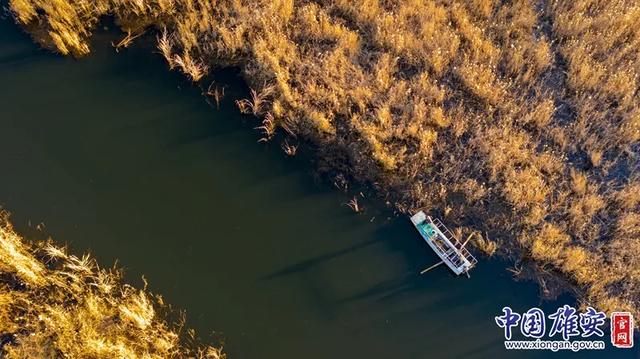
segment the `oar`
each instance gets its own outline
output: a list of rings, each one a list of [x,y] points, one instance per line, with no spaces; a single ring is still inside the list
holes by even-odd
[[[431,270],[444,263],[444,261],[441,261],[437,263],[426,269],[424,269],[424,270],[419,273],[422,274],[423,274]]]

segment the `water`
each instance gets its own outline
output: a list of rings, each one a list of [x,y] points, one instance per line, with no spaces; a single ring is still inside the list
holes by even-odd
[[[534,283],[513,282],[504,262],[481,260],[471,279],[455,278],[442,266],[421,277],[416,273],[437,260],[405,218],[397,218],[365,201],[366,213],[356,215],[343,204],[351,198],[324,182],[315,180],[307,158],[287,158],[276,144],[258,145],[254,119],[239,116],[231,98],[247,91],[232,70],[218,75],[219,80],[231,84],[219,112],[201,99],[200,90],[189,85],[177,73],[169,73],[159,56],[143,45],[117,53],[108,45],[112,38],[108,31],[99,31],[92,56],[78,61],[51,54],[38,48],[8,20],[0,22],[0,102],[3,108],[0,117],[0,203],[12,212],[14,221],[23,233],[38,234],[33,228],[42,221],[45,225],[40,237],[51,235],[59,243],[68,243],[75,253],[89,251],[106,267],[117,261],[127,270],[127,280],[139,285],[143,274],[154,292],[162,293],[167,302],[187,311],[189,324],[205,339],[223,339],[230,358],[424,358],[543,357],[551,352],[507,352],[502,346],[502,332],[492,320],[506,304],[521,311],[541,304]],[[606,357],[638,357],[637,350],[608,350]],[[541,305],[550,312],[573,299],[565,297]],[[553,356],[600,357],[603,353],[564,353]]]

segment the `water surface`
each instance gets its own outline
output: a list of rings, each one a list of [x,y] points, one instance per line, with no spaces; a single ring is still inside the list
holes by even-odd
[[[422,276],[417,273],[437,260],[406,218],[394,217],[365,200],[366,212],[357,216],[344,205],[350,198],[324,182],[315,180],[308,159],[286,157],[276,144],[259,144],[254,120],[239,115],[231,99],[245,92],[242,82],[232,70],[218,74],[219,81],[228,83],[227,97],[219,111],[203,100],[199,89],[189,85],[179,74],[169,72],[158,54],[142,45],[116,53],[109,45],[113,34],[100,30],[91,56],[81,60],[64,58],[39,49],[8,20],[0,22],[0,99],[2,111],[0,118],[0,203],[11,212],[19,230],[29,234],[40,221],[45,224],[42,236],[51,235],[59,243],[67,243],[77,253],[89,251],[106,267],[116,261],[127,270],[127,280],[139,284],[143,274],[152,288],[177,308],[187,310],[189,324],[204,338],[222,338],[230,358],[426,358],[543,357],[551,352],[507,352],[502,345],[502,333],[492,320],[506,304],[521,311],[541,304],[535,284],[514,282],[504,263],[482,259],[470,279],[453,277],[443,266]],[[637,351],[609,350],[606,357],[637,357]],[[550,312],[573,299],[566,297],[542,306]],[[601,357],[603,353],[564,353],[552,356]]]

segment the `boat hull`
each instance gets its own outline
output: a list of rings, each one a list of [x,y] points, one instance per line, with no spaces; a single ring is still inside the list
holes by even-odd
[[[422,211],[411,216],[411,221],[423,238],[432,249],[450,269],[453,272],[458,275],[468,272],[474,265],[474,261],[468,260],[443,232],[434,224],[433,220]]]

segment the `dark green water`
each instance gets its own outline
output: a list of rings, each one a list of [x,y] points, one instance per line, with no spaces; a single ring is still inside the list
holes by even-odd
[[[492,320],[506,304],[521,312],[540,303],[536,284],[513,282],[504,262],[481,260],[471,279],[453,277],[443,266],[422,277],[416,273],[437,260],[405,218],[387,218],[390,214],[371,209],[358,216],[342,204],[350,199],[327,184],[313,180],[311,164],[302,158],[286,158],[276,144],[258,144],[253,119],[239,116],[230,98],[244,91],[241,82],[231,71],[220,76],[232,85],[220,111],[216,111],[180,75],[168,72],[158,55],[141,45],[117,54],[108,44],[111,39],[108,34],[98,34],[92,56],[79,61],[50,54],[38,48],[8,20],[0,21],[0,203],[13,213],[13,220],[23,233],[33,233],[35,224],[45,222],[44,233],[78,252],[89,251],[106,267],[116,261],[127,270],[127,279],[136,284],[144,274],[151,288],[176,307],[187,310],[189,324],[204,338],[223,338],[230,358],[476,358],[565,356],[578,357],[638,357],[638,351],[613,350],[586,353],[508,352],[502,346],[502,332]],[[573,299],[565,296],[556,302],[542,304],[548,313]]]

